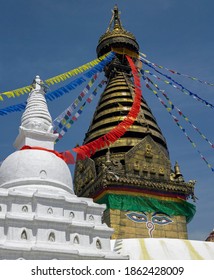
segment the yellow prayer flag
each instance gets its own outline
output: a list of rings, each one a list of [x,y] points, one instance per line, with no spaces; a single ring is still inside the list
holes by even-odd
[[[57,79],[55,78],[53,79],[54,83],[58,83]]]
[[[19,97],[21,95],[20,91],[16,90],[15,92],[14,90],[15,95]]]
[[[15,96],[13,92],[11,91],[7,92],[2,93],[7,96],[9,98],[13,97],[14,99]]]
[[[59,76],[56,76],[55,78],[57,82],[60,82],[60,80]]]
[[[30,92],[32,88],[32,86],[27,86],[29,87],[25,87],[26,92]]]
[[[49,79],[45,81],[49,86],[54,84],[52,77],[51,79]]]
[[[74,70],[76,74],[78,74],[82,72],[83,71],[83,67],[78,67],[78,68]]]
[[[52,79],[50,79],[48,84],[50,85],[54,85],[54,80]]]
[[[71,126],[71,124],[69,122],[67,125],[66,123],[66,128],[70,128]]]
[[[73,76],[74,74],[75,76],[75,71],[73,70],[68,72],[67,71],[67,76],[68,74],[69,78]]]
[[[65,75],[65,79],[71,78],[70,77],[69,73],[66,73]]]
[[[89,68],[90,67],[85,65],[83,66],[82,66],[81,70],[88,70]]]
[[[98,63],[98,61],[93,61],[91,64],[92,66],[96,66]]]
[[[20,93],[23,94],[29,93],[29,90],[28,89],[25,89]]]

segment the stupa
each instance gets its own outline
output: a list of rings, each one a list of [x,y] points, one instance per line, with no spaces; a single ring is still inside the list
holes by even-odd
[[[0,259],[120,259],[128,257],[122,257],[110,250],[110,237],[114,230],[102,223],[102,216],[105,206],[94,203],[92,199],[78,197],[74,194],[72,179],[69,169],[66,163],[66,157],[54,150],[54,143],[58,135],[53,133],[52,120],[45,101],[43,84],[38,75],[33,84],[33,88],[29,95],[27,105],[22,117],[18,136],[15,142],[16,151],[7,157],[3,162],[0,168]]]
[[[91,197],[98,203],[104,203],[108,206],[104,216],[104,221],[111,227],[115,229],[112,239],[157,237],[155,238],[172,238],[187,239],[187,224],[195,214],[195,206],[187,201],[190,197],[194,199],[194,180],[185,182],[178,163],[172,168],[166,141],[154,116],[145,99],[141,97],[140,111],[134,122],[120,138],[112,144],[106,146],[99,149],[91,157],[84,160],[78,160],[75,169],[74,186],[75,192],[78,196]],[[105,33],[100,37],[97,48],[97,56],[99,57],[111,51],[115,52],[115,58],[105,67],[105,75],[107,79],[107,85],[101,96],[89,128],[85,136],[83,145],[87,145],[108,133],[126,118],[131,109],[135,95],[134,77],[126,57],[129,56],[139,70],[142,66],[139,58],[139,45],[134,35],[123,28],[120,18],[120,14],[117,6],[115,5],[110,23]]]
[[[140,111],[135,121],[122,137],[112,144],[103,146],[96,151],[90,158],[78,159],[75,167],[74,190],[78,196],[92,198],[98,203],[106,203],[107,207],[104,213],[104,221],[115,230],[111,242],[112,249],[123,255],[129,255],[131,260],[189,260],[214,259],[214,242],[187,240],[187,223],[193,218],[195,211],[195,206],[187,201],[191,197],[194,201],[194,190],[195,180],[185,181],[178,162],[172,167],[165,137],[163,135],[152,112],[144,98],[141,97]],[[136,95],[134,81],[130,65],[127,60],[127,55],[131,58],[140,72],[143,66],[139,59],[139,46],[134,35],[122,27],[119,10],[116,4],[109,25],[105,33],[100,37],[97,48],[98,57],[111,51],[115,52],[115,58],[105,67],[105,75],[107,79],[107,84],[101,96],[90,125],[83,141],[83,146],[94,142],[108,133],[124,120],[130,111]]]

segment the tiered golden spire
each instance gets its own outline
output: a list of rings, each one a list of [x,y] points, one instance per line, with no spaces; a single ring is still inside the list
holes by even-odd
[[[176,179],[176,176],[172,176],[171,164],[165,139],[149,107],[142,96],[140,113],[134,123],[120,139],[110,146],[110,149],[106,146],[95,153],[92,158],[98,176],[101,167],[105,163],[107,154],[111,153],[111,160],[117,173],[119,172],[123,176],[143,177],[147,179],[151,178],[165,180]],[[108,79],[106,88],[102,94],[94,115],[90,126],[84,140],[84,144],[89,143],[106,134],[111,130],[126,117],[132,106],[135,92],[130,68],[124,56],[126,53],[131,51],[137,53],[139,48],[134,35],[123,28],[120,18],[120,14],[117,6],[114,6],[113,14],[106,32],[100,39],[97,49],[98,55],[103,54],[113,48],[117,48],[123,49],[124,54],[116,53],[115,59],[106,67],[105,74]],[[132,165],[127,163],[128,155],[133,150],[139,149],[137,157],[135,166],[140,163],[140,168],[137,172]],[[79,171],[77,163],[75,174],[75,181],[76,189],[82,188],[81,180],[78,175]],[[81,190],[79,193],[82,195],[85,193]],[[146,149],[141,152],[140,149]]]
[[[194,182],[185,183],[177,163],[174,171],[172,171],[166,141],[149,107],[142,96],[140,106],[140,111],[134,122],[120,138],[108,147],[107,145],[99,150],[90,158],[83,160],[78,160],[76,164],[74,179],[75,192],[79,196],[93,197],[96,202],[110,204],[109,196],[119,199],[128,198],[132,201],[125,210],[117,205],[115,209],[121,209],[120,217],[125,216],[126,211],[136,209],[135,200],[138,196],[145,200],[152,197],[153,201],[157,199],[157,205],[163,205],[158,199],[164,199],[184,201],[193,194],[194,186]],[[131,110],[134,99],[136,95],[132,72],[125,55],[132,57],[132,61],[136,63],[139,50],[139,46],[133,34],[125,30],[121,23],[119,10],[115,5],[110,23],[104,35],[101,36],[97,47],[97,53],[98,57],[113,50],[115,53],[115,57],[105,68],[105,74],[107,78],[107,84],[105,89],[101,96],[90,126],[84,140],[85,145],[107,134],[123,121]],[[107,210],[104,219],[108,225],[113,226],[114,215],[110,206],[110,210]],[[183,226],[183,234],[176,233],[176,238],[186,238],[185,218],[183,215],[180,219]],[[126,238],[128,235],[116,232],[115,237]],[[128,232],[126,226],[120,224],[119,228],[124,232]],[[140,233],[140,237],[146,237],[147,231]],[[172,237],[170,230],[166,236]],[[134,232],[130,237],[137,237]],[[177,220],[174,225],[177,226]]]
[[[116,50],[116,58],[105,68],[105,73],[108,78],[108,82],[105,90],[102,95],[94,115],[93,120],[84,140],[84,145],[107,133],[125,118],[132,106],[134,97],[134,87],[131,76],[131,70],[125,58],[125,54],[133,53],[137,54],[139,49],[138,44],[133,34],[125,30],[122,25],[119,11],[117,5],[115,5],[109,25],[104,35],[101,36],[97,49],[98,58],[102,54],[111,50]],[[168,152],[166,142],[149,107],[144,99],[142,97],[140,112],[135,122],[123,137],[118,140],[110,147],[114,157],[120,153],[120,159],[123,160],[124,154],[139,143],[146,135],[150,135],[158,144],[168,159]],[[96,158],[105,155],[107,151],[107,146],[96,153],[93,158]],[[170,174],[170,169],[167,173]]]

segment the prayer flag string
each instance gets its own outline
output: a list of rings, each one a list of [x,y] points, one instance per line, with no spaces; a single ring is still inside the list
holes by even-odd
[[[111,60],[114,56],[114,53],[112,52],[110,52],[94,60],[83,65],[79,67],[74,69],[67,72],[54,77],[46,80],[45,81],[48,85],[52,85],[56,83],[58,83],[74,76],[84,72],[87,70],[88,70],[93,67],[93,68],[97,66],[100,62],[106,58]]]
[[[191,75],[183,74],[175,70],[172,70],[166,67],[162,66],[161,66],[146,59],[145,58],[143,54],[141,52],[140,54],[140,58],[144,61],[142,62],[148,63],[155,67],[162,69],[164,69],[173,74],[177,74],[177,75],[185,77],[190,79],[194,81],[197,81],[203,84],[209,85],[210,86],[214,86],[214,83],[210,83],[206,81],[201,80],[195,77],[189,76]]]
[[[106,83],[103,79],[90,95],[79,109],[78,109],[76,113],[72,115],[73,109],[74,109],[72,106],[73,102],[63,113],[65,114],[63,116],[59,115],[62,117],[60,121],[60,123],[56,124],[54,128],[54,133],[59,133],[59,135],[56,141],[57,142],[61,139],[75,121],[77,121],[79,117],[82,113],[87,103],[91,103],[98,92],[98,87],[100,88],[104,87],[102,86]]]
[[[69,107],[64,110],[53,122],[53,126],[55,127],[54,132],[57,133],[60,124],[60,122],[62,126],[65,122],[66,124],[66,120],[64,119],[66,115],[70,116],[73,111],[82,100],[89,91],[92,86],[97,78],[98,76],[98,74],[95,74],[91,80],[89,81],[87,85],[79,95],[69,106]]]
[[[108,61],[109,63],[113,58],[115,56],[113,52],[110,52],[100,57],[81,66],[69,71],[54,77],[48,79],[43,82],[48,85],[48,86],[56,84],[66,80],[74,76],[89,70],[85,75],[88,78],[92,77],[96,72],[101,71],[101,67],[102,69]],[[24,87],[9,91],[1,93],[0,94],[0,101],[4,101],[4,97],[11,98],[15,98],[30,92],[32,90],[32,86],[30,85]],[[101,62],[105,61],[104,64]]]
[[[144,73],[148,74],[152,76],[158,80],[165,83],[165,84],[169,85],[178,90],[184,93],[185,94],[189,95],[189,93],[185,90],[179,86],[178,86],[172,82],[168,80],[165,80],[161,78],[155,74],[150,71],[146,69],[147,70],[141,70],[141,73],[144,74]],[[206,100],[203,100],[203,103],[207,105],[206,106],[210,107],[214,105],[210,104],[206,101],[206,104],[204,101]],[[192,97],[198,101],[202,102],[202,99],[197,98],[199,97],[194,96]]]
[[[62,96],[66,93],[68,93],[76,88],[86,81],[87,80],[83,77],[80,77],[72,81],[68,84],[60,88],[46,94],[45,97],[47,101],[47,102],[56,100],[58,98]],[[0,109],[0,116],[5,116],[9,114],[10,113],[16,112],[24,110],[26,106],[26,102],[22,103],[14,105]]]
[[[160,89],[158,85],[153,82],[152,80],[147,77],[146,78],[149,82],[150,83],[164,96],[168,103],[169,103],[170,107],[167,107],[167,110],[170,110],[171,107],[171,110],[176,109],[179,115],[183,117],[185,121],[189,123],[193,128],[212,148],[214,148],[214,144],[212,144],[212,142],[208,140],[208,138],[191,122],[188,117],[184,115],[180,109],[172,103],[172,102],[167,95],[165,91],[165,90]]]
[[[90,70],[85,73],[82,77],[80,77],[72,81],[68,84],[53,91],[48,93],[45,95],[47,102],[52,101],[75,89],[86,81],[86,80],[83,76],[85,76],[86,78],[90,78],[97,73],[102,72],[105,65],[111,61],[114,57],[114,53],[109,53],[109,55],[107,56]],[[22,111],[24,110],[26,106],[26,102],[14,105],[0,109],[0,116],[5,116],[9,114],[15,112]]]
[[[57,143],[58,141],[62,139],[64,135],[75,121],[77,121],[80,115],[81,115],[86,104],[86,102],[84,102],[82,106],[80,108],[75,114],[75,115],[71,117],[73,118],[68,118],[70,119],[66,120],[66,124],[62,126],[60,132],[59,130],[59,135],[55,142]]]
[[[108,63],[113,59],[114,55],[113,53],[109,53],[109,55],[107,56],[95,66],[90,70],[86,72],[83,76],[76,79],[72,81],[68,84],[56,90],[46,94],[46,98],[48,101],[52,101],[57,98],[58,98],[74,89],[86,81],[87,80],[83,77],[90,78],[95,74],[99,72],[102,72],[107,63]]]
[[[66,93],[68,93],[72,90],[75,89],[84,82],[86,81],[85,78],[81,77],[77,79],[76,79],[63,87],[60,88],[45,95],[47,102],[52,101],[56,100],[55,99],[60,97]],[[5,116],[9,114],[10,113],[21,111],[23,111],[24,110],[26,106],[26,102],[24,102],[19,104],[18,104],[7,107],[0,109],[0,116]],[[80,101],[80,99],[82,97],[78,97]]]
[[[208,107],[213,109],[214,107],[214,105],[213,105],[200,97],[196,94],[186,88],[181,84],[177,82],[169,76],[165,74],[164,74],[156,69],[151,65],[145,62],[146,66],[147,65],[161,75],[165,77],[173,82],[177,85],[181,87],[180,91],[181,90],[184,93],[188,95],[193,97],[195,99],[202,102],[204,104]],[[141,70],[142,75],[144,71],[145,70]],[[167,83],[166,80],[165,83]],[[170,85],[170,82],[169,83]]]
[[[24,103],[20,103],[15,105],[10,106],[0,109],[0,116],[5,116],[9,114],[9,113],[18,112],[25,110],[26,106],[26,103],[28,102],[22,102]]]
[[[196,150],[199,154],[201,158],[211,170],[213,172],[214,172],[214,168],[209,163],[200,151],[198,150],[196,145],[191,139],[184,128],[180,125],[179,121],[176,116],[174,116],[171,112],[172,108],[167,106],[164,102],[159,96],[157,91],[152,89],[149,84],[148,81],[147,77],[143,76],[143,80],[145,81],[146,85],[146,86],[149,90],[153,92],[158,99],[161,104],[162,104],[173,119],[178,127],[179,127],[184,134],[188,140]]]

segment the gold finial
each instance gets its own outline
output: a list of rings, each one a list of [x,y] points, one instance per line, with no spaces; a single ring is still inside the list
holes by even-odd
[[[175,163],[174,170],[175,174],[177,177],[183,174],[180,172],[180,168],[177,161]]]
[[[121,12],[118,10],[118,6],[116,5],[115,5],[113,10],[112,11],[112,15],[109,25],[107,29],[107,33],[109,31],[123,29],[120,19],[120,16],[119,16]]]
[[[122,29],[122,25],[120,19],[120,15],[119,17],[120,13],[118,9],[118,7],[119,6],[115,5],[114,10],[114,29]]]
[[[110,148],[108,146],[108,150],[106,154],[106,160],[105,165],[108,166],[111,164],[110,154],[111,156],[110,152]]]
[[[112,11],[112,16],[109,24],[105,33],[100,37],[98,46],[97,47],[97,53],[98,57],[99,57],[108,52],[112,50],[116,51],[117,48],[118,53],[122,50],[122,51],[124,55],[124,51],[123,49],[129,50],[138,53],[139,49],[139,46],[134,35],[130,32],[124,29],[121,22],[120,17],[120,12],[117,5],[115,5]]]

